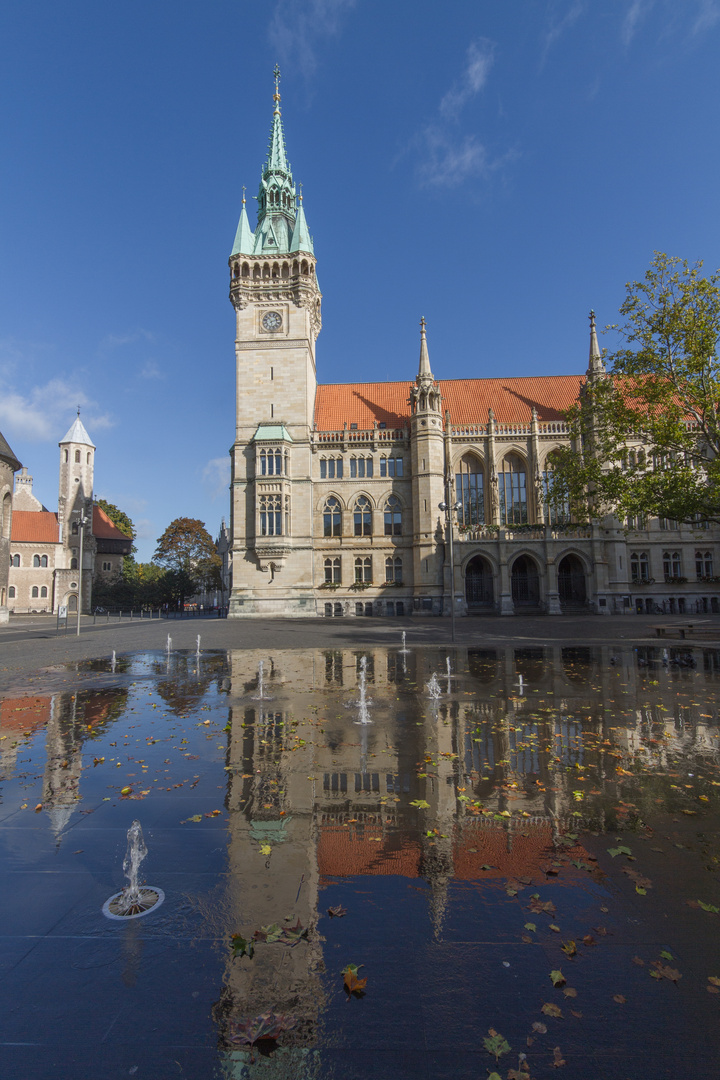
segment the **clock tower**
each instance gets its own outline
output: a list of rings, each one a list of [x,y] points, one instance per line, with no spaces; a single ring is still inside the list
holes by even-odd
[[[313,423],[316,390],[315,345],[321,326],[321,296],[316,277],[316,263],[302,200],[298,198],[286,152],[280,105],[279,72],[276,66],[273,117],[267,159],[263,167],[258,195],[258,216],[255,231],[251,230],[243,196],[240,218],[230,260],[230,298],[236,313],[236,433],[231,455],[232,584],[229,617],[281,614],[309,615],[313,610],[312,551],[312,493],[310,435]]]

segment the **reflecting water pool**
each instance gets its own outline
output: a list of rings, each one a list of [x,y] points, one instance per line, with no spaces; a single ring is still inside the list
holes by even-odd
[[[123,654],[45,672],[0,701],[0,966],[3,992],[0,1076],[38,1078],[305,1078],[309,1080],[535,1078],[557,1076],[630,1080],[715,1076],[720,1045],[720,651],[702,648],[401,648]],[[137,919],[107,919],[102,906],[126,884],[128,830],[137,819],[146,848],[139,874],[165,901]]]

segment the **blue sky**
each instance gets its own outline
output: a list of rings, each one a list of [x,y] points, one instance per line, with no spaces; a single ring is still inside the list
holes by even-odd
[[[419,318],[426,315],[432,368],[438,379],[583,372],[587,357],[587,312],[594,306],[600,326],[615,321],[626,281],[642,277],[655,250],[719,266],[720,0],[278,0],[261,4],[238,0],[129,0],[117,6],[81,0],[25,0],[0,9],[0,429],[35,479],[36,495],[56,508],[59,441],[73,420],[76,404],[97,447],[96,494],[120,505],[138,523],[140,558],[150,558],[160,532],[177,516],[200,517],[214,535],[228,507],[228,451],[234,435],[234,319],[228,296],[228,261],[245,183],[251,216],[271,121],[274,63],[282,67],[282,106],[288,149],[296,182],[302,182],[323,295],[323,328],[318,344],[318,376],[324,382],[413,378],[417,367]]]

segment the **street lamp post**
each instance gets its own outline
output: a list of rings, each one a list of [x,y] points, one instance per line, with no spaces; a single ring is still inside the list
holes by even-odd
[[[449,500],[450,491],[449,484],[446,484],[446,501],[439,503],[439,509],[445,513],[446,517],[446,526],[448,539],[450,572],[450,601],[451,623],[451,639],[454,644],[456,640],[455,611],[454,578],[454,557],[453,534],[453,514],[460,510],[462,506],[461,502],[450,503]]]
[[[77,620],[76,635],[80,635],[80,627],[82,599],[83,550],[84,528],[90,518],[86,516],[85,509],[79,511],[79,562],[78,591]]]

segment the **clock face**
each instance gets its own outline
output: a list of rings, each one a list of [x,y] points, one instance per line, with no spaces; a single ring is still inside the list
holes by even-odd
[[[278,330],[282,327],[282,316],[277,312],[273,311],[269,311],[262,317],[262,325],[265,330],[270,332],[274,332]]]

